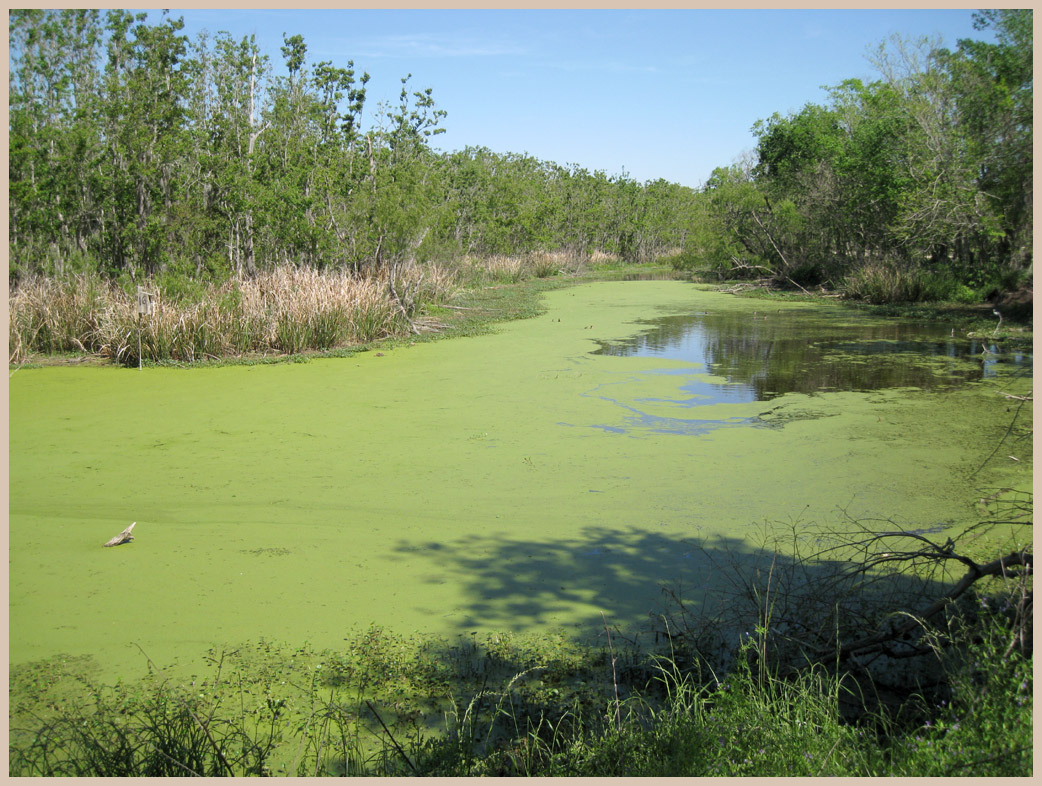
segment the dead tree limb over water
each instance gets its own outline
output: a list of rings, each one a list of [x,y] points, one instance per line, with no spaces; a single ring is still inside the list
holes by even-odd
[[[126,528],[120,533],[104,544],[104,547],[111,547],[123,544],[134,540],[132,532],[137,522],[134,522]]]

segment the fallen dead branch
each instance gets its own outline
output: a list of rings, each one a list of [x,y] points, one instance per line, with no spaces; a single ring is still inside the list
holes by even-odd
[[[1033,553],[1026,551],[1016,551],[982,565],[954,552],[954,543],[950,540],[942,546],[933,543],[925,537],[905,532],[879,533],[870,539],[876,542],[888,537],[911,537],[927,544],[926,548],[914,551],[886,552],[866,561],[858,570],[863,571],[883,562],[921,560],[936,561],[955,560],[966,565],[968,570],[950,591],[917,614],[903,614],[904,621],[899,624],[892,624],[877,632],[839,647],[838,656],[835,651],[826,652],[818,660],[837,659],[841,662],[849,659],[853,656],[885,651],[887,645],[906,637],[963,595],[980,579],[990,576],[1014,577],[1031,575],[1033,571]],[[1023,568],[1014,573],[1013,568]]]
[[[136,522],[134,522],[117,535],[104,544],[104,547],[112,547],[135,540],[132,534],[132,531],[136,525]]]

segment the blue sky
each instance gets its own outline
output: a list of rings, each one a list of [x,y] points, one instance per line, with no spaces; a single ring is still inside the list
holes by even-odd
[[[227,31],[237,39],[253,33],[278,73],[285,73],[280,50],[283,33],[302,35],[308,47],[308,62],[354,60],[356,71],[371,73],[365,121],[373,122],[378,101],[396,102],[401,78],[411,73],[414,89],[432,88],[437,107],[449,112],[442,124],[448,131],[433,139],[438,149],[453,150],[473,145],[616,174],[624,172],[638,181],[661,179],[698,187],[717,166],[727,165],[755,145],[750,129],[756,120],[828,100],[823,88],[853,77],[872,79],[876,74],[866,55],[891,35],[939,37],[951,48],[959,38],[992,39],[972,28],[972,10],[507,10],[175,10],[193,39],[200,30]]]

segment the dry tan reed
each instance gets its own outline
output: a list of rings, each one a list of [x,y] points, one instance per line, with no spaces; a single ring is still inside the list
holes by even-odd
[[[137,365],[139,333],[142,358],[156,362],[168,361],[191,362],[222,357],[274,353],[292,353],[356,345],[417,330],[426,323],[414,319],[427,304],[450,298],[460,287],[504,283],[581,271],[586,259],[568,252],[536,252],[514,256],[468,257],[446,264],[403,262],[364,275],[289,266],[208,286],[191,303],[170,296],[153,280],[141,284],[153,297],[153,313],[139,318],[134,295],[95,274],[85,274],[61,280],[37,278],[20,282],[10,293],[9,362],[22,364],[34,356],[68,352],[94,353],[125,365]]]
[[[586,269],[588,262],[587,258],[575,252],[559,250],[560,251],[550,251],[534,252],[528,256],[534,273],[537,277],[546,277],[559,274],[577,274]]]
[[[618,262],[618,257],[611,255],[599,250],[595,250],[590,254],[589,258],[590,264],[600,264]]]
[[[483,283],[514,283],[526,279],[526,268],[524,258],[519,256],[492,256],[483,258],[473,257],[468,257],[463,261],[470,267],[473,277]]]
[[[98,327],[111,287],[94,277],[83,275],[61,281],[37,277],[24,282],[9,294],[9,362],[23,362],[32,353],[92,352],[97,350]]]
[[[455,273],[449,268],[415,265],[371,276],[288,267],[207,287],[195,303],[180,303],[168,298],[152,280],[142,284],[153,296],[153,313],[139,319],[134,296],[94,275],[83,275],[63,281],[37,279],[21,282],[10,294],[9,358],[11,363],[23,363],[34,355],[67,352],[95,353],[127,365],[137,365],[139,329],[142,357],[148,360],[189,362],[250,353],[290,353],[347,346],[407,332],[413,325],[407,318],[427,303],[449,295],[455,287]],[[394,293],[407,293],[410,301],[402,307],[394,298]],[[395,287],[388,285],[393,274]]]
[[[503,283],[515,283],[532,278],[544,278],[562,273],[573,274],[583,271],[587,263],[586,258],[576,253],[565,251],[536,251],[518,255],[505,256],[497,255],[484,257],[470,256],[464,257],[459,266],[461,277],[478,285],[487,285]]]

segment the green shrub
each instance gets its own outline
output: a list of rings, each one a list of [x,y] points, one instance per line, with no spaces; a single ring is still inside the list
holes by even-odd
[[[844,288],[848,296],[873,304],[916,302],[945,299],[942,293],[946,284],[919,270],[906,271],[892,264],[869,264],[848,275],[844,283]]]
[[[700,266],[701,260],[695,249],[684,249],[677,253],[663,257],[659,261],[670,266],[675,270],[694,270]]]
[[[962,650],[939,651],[944,642],[938,641],[938,654],[944,664],[951,689],[951,700],[942,701],[922,723],[891,742],[889,775],[924,777],[930,776],[1021,777],[1031,774],[1033,743],[1032,661],[1016,645],[1018,631],[1004,612],[1010,599],[1000,597],[979,597],[983,619],[971,626],[959,625],[958,638],[971,642]]]
[[[616,640],[613,649],[580,645],[557,635],[490,634],[485,642],[466,636],[454,644],[437,638],[399,636],[376,626],[348,638],[340,651],[287,650],[264,642],[242,645],[229,655],[212,655],[215,677],[179,686],[159,676],[110,688],[96,686],[83,663],[33,664],[11,670],[10,776],[316,775],[535,776],[655,777],[770,776],[1030,776],[1032,764],[1032,671],[1024,613],[1030,594],[1024,591],[977,598],[944,628],[929,633],[948,688],[944,700],[914,689],[903,705],[864,710],[859,718],[846,718],[843,704],[858,703],[877,688],[827,662],[790,672],[770,654],[779,651],[769,619],[743,636],[726,671],[686,665],[671,651],[656,653]]]
[[[823,284],[828,278],[826,271],[818,264],[813,262],[805,262],[797,265],[785,272],[785,277],[798,285],[806,287],[813,287]]]
[[[239,776],[270,774],[266,762],[280,739],[276,723],[251,725],[246,718],[232,719],[218,717],[220,698],[212,692],[190,693],[161,682],[141,697],[120,686],[110,689],[96,689],[91,702],[75,702],[62,706],[36,729],[11,729],[9,773],[16,776],[136,777]],[[268,707],[267,715],[277,717],[278,707]]]

